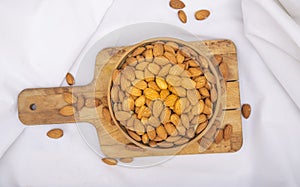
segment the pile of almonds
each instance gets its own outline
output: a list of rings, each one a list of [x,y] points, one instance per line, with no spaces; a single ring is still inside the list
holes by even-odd
[[[179,146],[185,144],[203,131],[207,126],[209,119],[211,119],[217,101],[216,78],[211,72],[207,59],[199,54],[190,47],[171,41],[155,41],[138,46],[133,52],[129,54],[119,68],[113,71],[112,80],[112,86],[110,92],[111,104],[115,118],[124,131],[133,139],[142,144],[152,147],[167,148]]]

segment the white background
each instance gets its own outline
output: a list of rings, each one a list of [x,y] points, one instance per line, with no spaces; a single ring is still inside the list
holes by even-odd
[[[229,0],[217,1],[205,0],[199,1],[185,0],[188,19],[187,25],[178,21],[176,10],[169,8],[167,0],[133,0],[43,1],[39,0],[17,1],[0,0],[0,86],[0,177],[0,187],[17,186],[172,186],[259,186],[300,186],[300,140],[299,81],[300,77],[299,58],[299,7],[297,0],[281,1],[281,5],[274,1],[266,0],[259,3],[254,0]],[[102,163],[100,158],[82,141],[75,124],[54,125],[64,130],[64,136],[58,140],[49,139],[46,135],[47,131],[54,127],[50,125],[30,127],[26,127],[17,118],[17,96],[22,89],[33,87],[48,87],[61,85],[67,72],[77,68],[72,64],[77,63],[90,46],[104,35],[124,26],[147,21],[169,23],[180,27],[204,39],[213,39],[228,38],[235,42],[238,53],[241,99],[241,103],[250,103],[252,107],[251,117],[247,120],[243,120],[244,145],[238,153],[178,156],[158,166],[140,169],[108,166]],[[193,19],[193,13],[198,9],[209,9],[212,13],[207,20],[199,22]]]

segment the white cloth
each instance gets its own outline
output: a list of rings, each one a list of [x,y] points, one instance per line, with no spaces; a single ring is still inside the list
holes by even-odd
[[[300,186],[300,151],[298,147],[300,124],[299,108],[295,105],[300,86],[290,88],[286,77],[277,72],[278,64],[271,64],[265,56],[273,48],[247,35],[255,47],[255,49],[243,34],[261,31],[255,34],[263,38],[266,27],[278,30],[270,20],[262,25],[256,25],[249,31],[249,27],[253,22],[247,16],[262,14],[271,10],[256,8],[257,2],[243,1],[243,14],[240,0],[209,1],[185,1],[189,21],[185,25],[179,22],[175,10],[169,8],[167,1],[114,0],[111,6],[110,0],[102,1],[36,1],[32,0],[26,2],[0,1],[0,66],[0,81],[1,85],[0,100],[0,186],[101,186],[181,186],[185,185],[194,186]],[[56,140],[48,139],[45,133],[54,126],[25,127],[17,119],[17,95],[23,88],[59,86],[63,81],[65,74],[70,68],[75,70],[78,65],[72,65],[74,61],[78,62],[94,42],[106,34],[122,26],[147,21],[170,23],[187,30],[205,39],[227,38],[234,41],[238,50],[241,102],[251,104],[253,111],[249,120],[243,120],[244,145],[239,152],[232,154],[214,154],[177,156],[169,161],[154,167],[139,169],[106,166],[83,142],[75,125],[54,125],[64,130],[63,138]],[[280,44],[285,46],[270,54],[275,55],[287,49],[289,56],[296,58],[300,49],[291,44],[298,43],[296,30],[291,27],[288,32],[289,39],[277,41],[273,46]],[[201,22],[193,20],[193,12],[198,9],[209,9],[212,13],[207,20]],[[299,9],[296,1],[282,4],[294,17],[289,19],[299,20]],[[292,65],[295,59],[281,55],[289,73],[293,72],[294,77],[299,70]],[[272,14],[283,20],[284,15],[277,15],[283,10],[278,8],[272,9]],[[264,0],[273,6],[273,0]],[[263,21],[260,16],[256,21]]]

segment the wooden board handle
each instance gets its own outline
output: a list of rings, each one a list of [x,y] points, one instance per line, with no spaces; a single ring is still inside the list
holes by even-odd
[[[82,98],[90,96],[94,94],[86,85],[81,87],[64,87],[50,88],[26,89],[21,92],[18,97],[18,110],[19,118],[24,124],[29,125],[55,124],[68,123],[79,121],[86,121],[84,120],[80,120],[80,113],[76,111],[76,103],[72,103],[72,99],[68,103],[64,96],[65,93],[69,93],[75,95],[75,93],[79,93]],[[69,110],[65,111],[69,114],[62,115],[61,109],[66,106],[70,106],[66,109],[74,108],[74,112]]]

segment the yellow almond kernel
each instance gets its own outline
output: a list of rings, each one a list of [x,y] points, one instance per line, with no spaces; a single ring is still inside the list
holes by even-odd
[[[167,83],[166,82],[163,78],[157,77],[156,79],[156,83],[159,88],[162,89],[167,89],[168,87]]]

